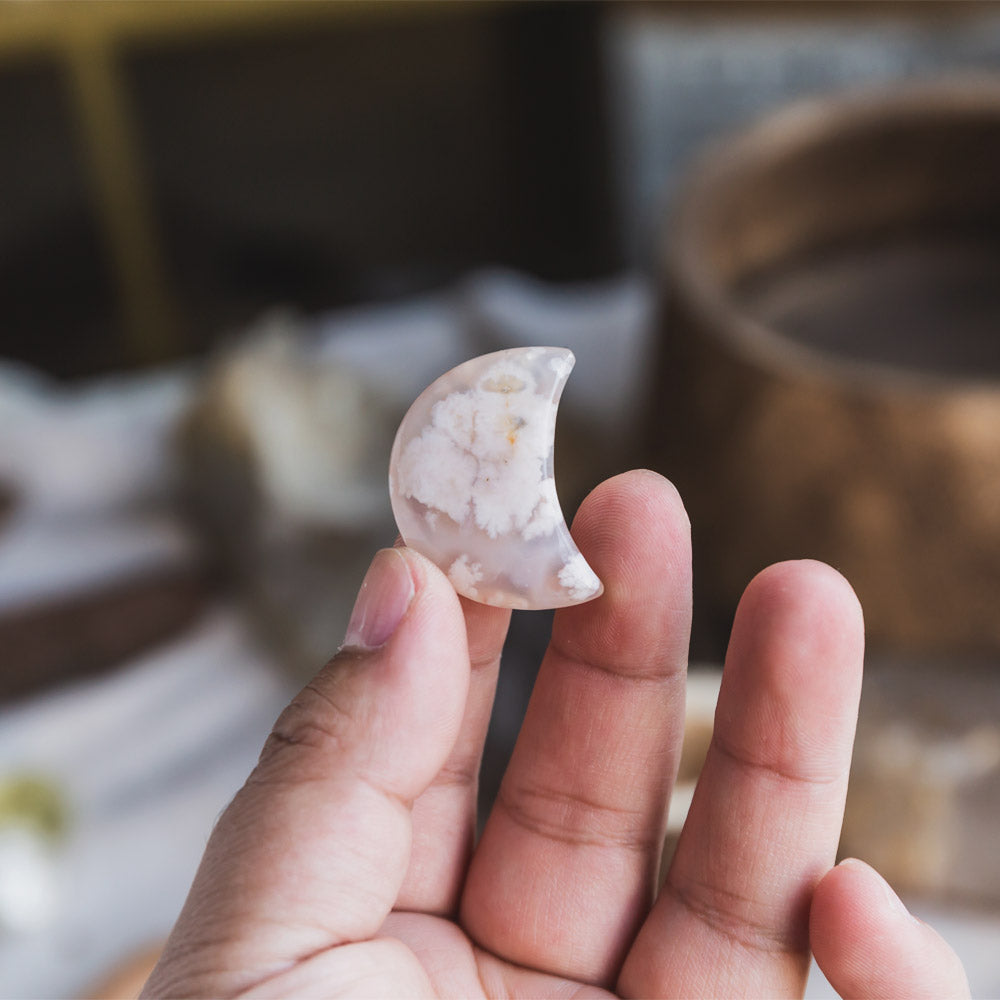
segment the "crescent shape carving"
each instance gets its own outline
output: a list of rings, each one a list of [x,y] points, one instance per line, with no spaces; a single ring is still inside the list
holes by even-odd
[[[559,399],[576,359],[570,350],[551,347],[527,347],[501,351],[469,360],[439,377],[417,398],[401,422],[391,451],[389,481],[392,509],[403,540],[438,565],[448,576],[458,593],[481,603],[523,609],[557,608],[585,602],[602,594],[603,586],[572,540],[560,507],[553,477],[555,425]]]

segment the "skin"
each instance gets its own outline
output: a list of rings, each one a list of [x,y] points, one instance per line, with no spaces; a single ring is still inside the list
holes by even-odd
[[[690,535],[682,502],[669,482],[650,472],[632,472],[601,484],[582,505],[573,526],[574,540],[606,585],[601,599],[557,612],[552,636],[501,791],[478,844],[474,841],[477,776],[509,613],[460,600],[440,570],[405,547],[379,552],[362,589],[345,645],[279,718],[258,765],[216,826],[184,909],[143,996],[604,997],[802,996],[811,952],[843,996],[968,997],[968,984],[957,957],[935,932],[912,918],[878,874],[857,860],[834,867],[856,721],[863,655],[863,614],[849,585],[829,566],[807,561],[772,565],[749,583],[734,621],[712,744],[684,830],[661,891],[656,891],[666,809],[679,758],[691,606]]]

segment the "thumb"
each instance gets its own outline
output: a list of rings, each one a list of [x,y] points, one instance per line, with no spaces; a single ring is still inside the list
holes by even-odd
[[[456,740],[468,690],[469,664],[463,616],[456,594],[439,569],[410,549],[385,549],[377,554],[362,585],[343,647],[282,713],[265,745],[259,763],[215,827],[188,899],[145,994],[229,995],[260,983],[301,959],[338,944],[365,940],[375,934],[390,911],[405,875],[411,849],[411,803],[433,780]]]

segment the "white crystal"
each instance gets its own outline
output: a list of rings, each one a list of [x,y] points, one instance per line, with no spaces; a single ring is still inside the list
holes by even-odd
[[[404,418],[397,433],[390,460],[390,496],[396,521],[404,541],[442,567],[459,593],[485,604],[530,609],[552,608],[581,603],[599,596],[604,588],[572,540],[559,505],[553,475],[553,445],[558,401],[575,360],[569,349],[530,346],[502,351],[469,360],[441,376],[418,397]]]

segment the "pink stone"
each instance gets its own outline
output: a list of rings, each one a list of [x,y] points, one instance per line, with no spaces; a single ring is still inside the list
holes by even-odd
[[[447,574],[458,593],[484,604],[526,609],[541,609],[573,605],[599,597],[604,588],[572,540],[557,498],[553,474],[553,444],[558,401],[575,360],[570,350],[548,347],[528,347],[502,351],[469,360],[436,379],[413,403],[399,427],[391,454],[389,480],[392,509],[405,544],[427,556]]]

